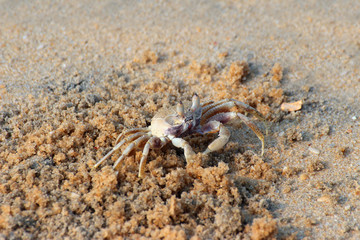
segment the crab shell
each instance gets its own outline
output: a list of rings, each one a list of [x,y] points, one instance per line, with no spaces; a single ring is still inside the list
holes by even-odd
[[[200,130],[198,128],[200,123],[201,117],[201,108],[194,103],[193,106],[189,107],[186,113],[184,113],[184,105],[180,102],[177,107],[177,111],[174,111],[174,108],[164,108],[159,111],[152,119],[149,128],[152,135],[160,138],[163,137],[167,137],[171,139],[175,137],[180,137],[191,134]]]
[[[180,117],[173,111],[173,113],[169,115],[169,111],[171,111],[171,109],[163,109],[155,115],[152,119],[151,121],[151,125],[149,127],[152,135],[160,138],[166,136],[169,129],[175,128],[182,125],[184,121],[184,119]]]

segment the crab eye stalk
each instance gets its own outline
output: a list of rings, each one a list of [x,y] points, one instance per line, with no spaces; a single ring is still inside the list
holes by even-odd
[[[176,111],[177,109],[177,114],[182,117],[184,117],[184,106],[182,102],[180,101],[177,106]]]
[[[192,98],[192,102],[191,111],[195,111],[196,109],[200,107],[200,99],[199,97],[195,92],[194,95]]]

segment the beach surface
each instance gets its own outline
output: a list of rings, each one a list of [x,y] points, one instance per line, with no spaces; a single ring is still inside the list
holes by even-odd
[[[360,239],[360,1],[294,1],[229,1],[113,1],[4,1],[0,2],[0,239],[295,239]],[[265,154],[261,156],[261,140],[245,125],[229,126],[232,136],[225,148],[207,155],[201,154],[218,134],[194,135],[185,137],[197,154],[191,162],[187,163],[182,149],[177,149],[170,143],[161,149],[150,150],[143,179],[137,177],[142,150],[134,151],[114,170],[111,166],[121,154],[123,148],[94,170],[93,165],[113,148],[117,137],[124,130],[149,126],[152,118],[161,108],[171,108],[179,102],[189,102],[196,92],[202,103],[230,98],[241,101],[255,108],[266,118],[266,123],[248,115],[265,135]]]

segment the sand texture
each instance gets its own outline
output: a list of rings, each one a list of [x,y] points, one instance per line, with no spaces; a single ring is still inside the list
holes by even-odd
[[[0,5],[0,239],[312,239],[360,239],[360,1],[343,1],[264,1],[113,1],[23,1],[1,0]],[[270,127],[265,140],[265,154],[261,157],[261,143],[255,134],[243,124],[229,127],[232,135],[225,148],[207,155],[201,154],[218,134],[194,135],[185,138],[197,153],[192,162],[186,163],[183,150],[169,144],[161,149],[150,151],[143,180],[137,176],[142,150],[133,151],[115,171],[112,166],[126,146],[112,156],[97,169],[91,167],[114,147],[117,136],[124,130],[149,126],[152,118],[160,109],[173,107],[180,101],[189,102],[196,91],[202,102],[232,98],[254,107],[265,116]],[[265,135],[265,122],[251,118]]]

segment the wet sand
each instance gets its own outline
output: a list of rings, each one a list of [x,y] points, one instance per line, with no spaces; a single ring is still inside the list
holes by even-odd
[[[0,239],[49,239],[111,239],[115,238],[146,239],[360,239],[360,143],[360,93],[360,46],[359,3],[352,1],[251,1],[247,2],[229,1],[157,1],[135,2],[110,1],[64,2],[59,3],[51,1],[29,2],[1,1],[0,9]],[[197,155],[193,162],[187,165],[183,152],[170,144],[159,150],[150,150],[144,179],[137,178],[141,149],[128,156],[116,170],[111,169],[121,150],[97,169],[91,169],[114,145],[117,137],[123,130],[148,126],[152,118],[161,108],[174,106],[180,101],[190,101],[195,91],[204,101],[233,98],[250,105],[266,116],[270,129],[265,141],[265,154],[261,156],[261,142],[247,126],[230,127],[232,135],[224,149],[205,156],[201,154],[217,134],[186,136]],[[300,103],[302,109],[294,111],[282,109],[284,103]],[[264,123],[252,117],[253,122],[265,133]]]

